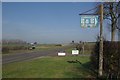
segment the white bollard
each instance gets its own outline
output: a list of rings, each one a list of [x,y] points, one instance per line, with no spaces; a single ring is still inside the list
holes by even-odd
[[[58,56],[65,56],[66,54],[67,53],[60,52],[59,51]]]

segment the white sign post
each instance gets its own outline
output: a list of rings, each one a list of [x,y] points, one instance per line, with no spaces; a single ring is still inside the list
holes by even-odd
[[[79,54],[79,50],[72,50],[72,55],[78,55]]]

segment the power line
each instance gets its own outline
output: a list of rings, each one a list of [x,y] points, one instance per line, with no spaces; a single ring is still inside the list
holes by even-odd
[[[99,7],[100,6],[97,6],[93,8],[84,12],[78,15],[82,15],[83,14],[88,15],[92,15],[92,14],[84,14],[88,12],[89,12]],[[101,3],[97,5],[102,5],[100,4],[104,5],[106,3]],[[97,15],[96,13],[95,15]]]
[[[86,14],[86,13],[91,11],[97,8],[98,8],[98,6],[96,7],[91,9],[84,12],[78,15],[84,15],[82,14],[87,15],[98,15],[96,14]]]

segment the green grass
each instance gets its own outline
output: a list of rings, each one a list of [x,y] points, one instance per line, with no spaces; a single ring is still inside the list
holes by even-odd
[[[89,57],[85,56],[68,56],[64,57],[45,57],[36,59],[29,61],[19,62],[11,63],[3,65],[3,78],[79,78],[88,77],[86,78],[90,77],[94,77],[95,75],[90,69],[90,65],[89,61],[90,61]],[[66,61],[76,60],[76,59],[80,61],[83,64],[75,63],[69,63]]]

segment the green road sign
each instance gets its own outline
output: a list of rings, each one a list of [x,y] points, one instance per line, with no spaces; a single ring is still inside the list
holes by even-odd
[[[91,28],[98,27],[98,16],[96,15],[81,15],[80,18],[80,26],[83,28],[89,28],[87,27]]]

